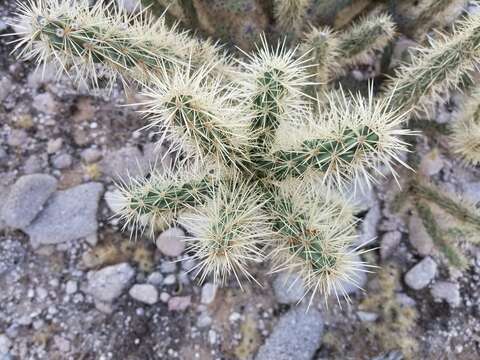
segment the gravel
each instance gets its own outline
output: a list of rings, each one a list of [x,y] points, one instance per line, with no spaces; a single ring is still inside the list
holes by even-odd
[[[92,235],[97,232],[97,214],[98,202],[103,189],[103,185],[99,183],[86,183],[64,191],[57,192],[53,195],[43,211],[39,215],[32,224],[24,229],[29,236],[33,247],[49,244],[56,244],[73,240]]]
[[[419,290],[424,288],[432,281],[436,274],[437,270],[437,265],[433,259],[429,257],[426,257],[418,263],[406,273],[405,277],[405,281],[407,285],[411,288],[415,290]]]
[[[35,174],[33,175],[26,175],[19,178],[16,183],[12,186],[3,206],[1,213],[1,217],[8,226],[18,229],[24,229],[32,222],[42,209],[46,202],[56,189],[57,185],[57,180],[52,176],[44,174]]]
[[[293,307],[287,313],[283,315],[275,326],[272,333],[261,347],[255,359],[258,360],[289,360],[293,359],[300,360],[310,360],[320,346],[323,333],[324,324],[322,314],[318,311],[311,308],[307,312],[305,308],[301,307]]]
[[[107,303],[110,303],[120,296],[123,291],[134,277],[135,275],[135,270],[127,263],[118,264],[106,267],[98,271],[92,271],[87,274],[88,282],[86,292],[93,296],[96,300]]]
[[[163,254],[167,256],[176,257],[182,254],[185,249],[185,244],[184,237],[185,239],[185,234],[183,230],[177,227],[173,227],[161,233],[158,237],[156,241],[156,246]]]
[[[134,299],[140,302],[147,304],[152,305],[158,302],[159,295],[157,289],[153,285],[149,284],[136,284],[129,290],[129,295]]]
[[[279,303],[284,304],[294,304],[298,302],[304,296],[305,290],[303,285],[303,281],[297,276],[285,272],[280,274],[274,279],[273,283],[273,287],[276,299]]]

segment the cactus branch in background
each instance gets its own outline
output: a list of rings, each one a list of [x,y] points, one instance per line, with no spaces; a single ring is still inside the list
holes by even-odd
[[[469,164],[475,166],[480,164],[480,92],[478,90],[467,99],[458,118],[454,122],[452,126],[451,145],[454,152],[459,155]]]
[[[431,185],[425,184],[415,180],[412,184],[412,191],[418,196],[428,201],[430,201],[436,204],[452,216],[465,223],[474,226],[477,230],[480,229],[480,215],[474,204],[468,202],[459,198],[455,198],[437,189]]]
[[[309,69],[312,74],[314,74],[313,80],[319,83],[320,86],[325,86],[332,78],[332,71],[335,64],[335,60],[338,56],[338,40],[333,32],[328,28],[318,28],[313,27],[304,35],[304,39],[299,49],[302,54],[307,54],[307,56],[311,58],[310,62],[313,66]]]
[[[446,237],[444,231],[440,228],[430,207],[420,200],[415,203],[418,215],[422,220],[422,222],[426,230],[431,237],[435,245],[439,250],[444,255],[451,265],[457,268],[462,269],[466,267],[467,263],[466,259]]]
[[[339,36],[338,47],[338,55],[336,59],[338,63],[336,70],[342,73],[347,67],[361,63],[368,59],[368,55],[371,55],[374,51],[383,49],[395,36],[395,25],[389,15],[377,15],[363,19],[355,24],[349,29]]]
[[[428,112],[438,99],[441,94],[453,89],[462,90],[471,85],[472,81],[471,74],[478,69],[478,60],[480,56],[480,14],[475,14],[470,17],[462,20],[451,35],[440,35],[440,39],[431,41],[430,47],[419,49],[419,56],[414,58],[413,63],[401,66],[387,88],[387,96],[392,97],[392,108],[408,110],[412,109],[418,112],[423,110]]]
[[[132,81],[141,83],[148,82],[151,76],[158,74],[159,67],[185,63],[192,51],[206,55],[215,55],[216,49],[207,43],[204,48],[196,41],[190,38],[186,32],[180,33],[174,28],[167,28],[163,19],[156,20],[144,11],[130,16],[125,11],[115,9],[112,4],[104,5],[100,0],[92,8],[86,0],[74,1],[44,0],[37,3],[31,1],[19,4],[19,15],[16,21],[16,26],[22,29],[21,35],[16,48],[25,59],[35,59],[40,63],[58,62],[59,70],[64,70],[78,81],[87,81],[95,87],[99,87],[99,78],[104,78],[112,85],[118,76],[125,84]]]
[[[299,35],[301,32],[305,22],[304,20],[307,10],[311,3],[311,0],[274,0],[274,16],[277,24],[280,30],[293,33],[293,35]]]

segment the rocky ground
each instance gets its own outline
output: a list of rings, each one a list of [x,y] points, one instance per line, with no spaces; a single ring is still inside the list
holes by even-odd
[[[252,270],[264,287],[248,284],[242,290],[233,282],[224,288],[196,282],[189,271],[195,265],[190,261],[182,261],[184,230],[174,227],[158,235],[155,241],[143,236],[133,242],[112,214],[113,182],[125,179],[127,175],[143,176],[154,166],[160,169],[169,166],[169,158],[162,158],[162,149],[154,146],[157,134],[137,131],[145,123],[132,107],[122,107],[133,99],[117,89],[110,95],[74,89],[67,78],[55,79],[55,69],[47,66],[44,72],[12,56],[8,38],[0,37],[0,359],[276,359],[479,359],[480,352],[480,250],[468,240],[459,244],[467,262],[461,270],[449,265],[411,208],[397,212],[391,210],[397,196],[408,197],[391,178],[361,197],[363,222],[359,229],[363,240],[376,239],[365,259],[380,267],[360,280],[364,290],[348,289],[352,302],[317,299],[306,313],[304,304],[296,305],[302,294],[301,285],[283,276],[267,278],[264,264]],[[443,135],[425,133],[417,139],[416,152],[419,156],[419,171],[444,189],[463,195],[471,200],[480,201],[480,177],[478,170],[466,168],[451,157]],[[0,7],[0,33],[12,31],[5,23],[15,6],[5,1]],[[437,118],[443,123],[453,110],[440,108]],[[412,174],[405,170],[399,178],[408,179]]]

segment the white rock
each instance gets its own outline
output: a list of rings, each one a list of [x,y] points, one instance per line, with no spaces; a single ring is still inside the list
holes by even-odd
[[[405,277],[405,281],[407,285],[411,288],[415,290],[419,290],[424,288],[432,281],[436,274],[437,270],[437,265],[433,259],[429,257],[426,257],[418,263],[406,273]]]
[[[207,305],[212,303],[215,299],[216,294],[218,286],[212,283],[207,283],[203,285],[201,293],[201,303]]]
[[[69,280],[66,284],[66,293],[70,295],[76,293],[78,289],[78,285],[76,281],[72,280]]]
[[[160,300],[165,303],[167,303],[169,300],[171,296],[169,296],[171,295],[165,292],[162,292],[160,295]]]
[[[152,305],[157,302],[159,297],[157,289],[153,285],[149,284],[135,284],[129,291],[130,296],[136,300],[146,304]]]
[[[159,250],[165,255],[169,256],[174,257],[181,255],[185,249],[185,234],[183,230],[177,227],[172,228],[168,229],[160,234],[156,241],[156,245]]]
[[[431,292],[432,295],[436,301],[440,301],[444,300],[452,307],[457,307],[461,304],[461,299],[459,289],[459,284],[455,283],[443,281],[439,281],[432,285]]]
[[[98,271],[92,271],[88,273],[88,283],[86,292],[93,296],[97,300],[108,303],[111,302],[121,295],[124,289],[135,276],[135,270],[127,263],[118,264],[106,267]]]
[[[358,318],[363,322],[373,322],[377,320],[378,316],[378,314],[371,312],[358,311],[357,314]]]
[[[173,274],[169,274],[171,275],[166,276],[164,280],[163,279],[163,284],[166,285],[172,285],[176,283],[176,276]]]

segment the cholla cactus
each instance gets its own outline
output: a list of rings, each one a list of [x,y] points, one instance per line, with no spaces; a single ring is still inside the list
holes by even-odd
[[[377,100],[373,98],[373,86],[366,97],[345,92],[341,89],[326,92],[325,101],[320,102],[305,94],[307,87],[316,85],[310,70],[313,66],[307,50],[300,56],[298,49],[287,50],[284,44],[271,48],[264,38],[256,54],[248,54],[235,65],[229,65],[221,55],[205,61],[206,49],[217,55],[217,50],[166,27],[161,20],[153,21],[141,13],[132,17],[99,5],[90,8],[86,2],[47,0],[21,6],[20,22],[25,27],[17,48],[28,59],[34,58],[45,62],[55,58],[67,72],[89,77],[98,85],[98,66],[125,80],[131,79],[142,86],[141,106],[149,127],[158,131],[163,142],[167,142],[177,159],[175,169],[162,174],[152,173],[148,179],[133,179],[127,184],[120,185],[116,207],[127,228],[153,231],[175,222],[182,224],[193,236],[188,240],[190,256],[198,261],[197,271],[201,280],[212,275],[214,281],[222,283],[232,274],[240,283],[244,278],[255,279],[249,264],[268,258],[273,262],[272,272],[286,270],[298,272],[311,293],[344,294],[344,282],[356,283],[356,277],[365,267],[357,256],[361,250],[354,246],[356,221],[348,201],[338,192],[361,176],[370,183],[387,170],[394,173],[394,163],[401,163],[400,154],[408,148],[402,137],[410,132],[400,127],[407,117],[407,111],[393,109],[391,102],[395,94]],[[347,46],[346,35],[341,37],[339,51],[356,60],[364,53],[385,45],[382,35],[391,36],[392,28],[383,16],[380,32],[370,20],[348,33],[369,35],[368,28],[376,32],[360,50]],[[330,68],[331,55],[325,54],[325,69]]]
[[[467,163],[475,166],[480,164],[480,92],[476,91],[465,103],[458,119],[457,118],[452,127],[451,145],[454,152],[462,157]]]

